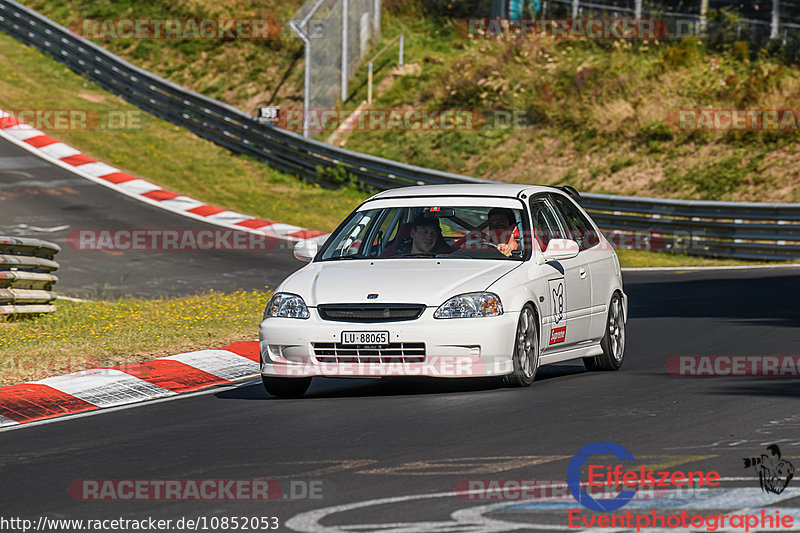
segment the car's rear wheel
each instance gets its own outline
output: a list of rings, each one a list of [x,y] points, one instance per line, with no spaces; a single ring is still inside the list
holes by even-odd
[[[284,398],[297,398],[302,397],[310,385],[312,377],[295,378],[269,377],[262,375],[262,381],[267,392],[272,396]]]
[[[610,302],[604,337],[601,339],[602,355],[583,359],[585,367],[591,371],[609,371],[618,370],[622,365],[624,359],[625,339],[625,322],[622,301],[619,294],[615,293],[612,297]]]
[[[539,364],[539,339],[536,321],[536,316],[530,304],[526,304],[521,311],[516,330],[513,359],[514,371],[505,377],[505,381],[508,385],[521,387],[529,386],[533,383]]]

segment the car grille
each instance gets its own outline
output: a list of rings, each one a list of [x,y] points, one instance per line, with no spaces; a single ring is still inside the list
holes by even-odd
[[[424,363],[426,358],[425,343],[419,342],[391,343],[383,346],[367,345],[348,345],[337,343],[318,342],[313,344],[315,357],[320,363]]]
[[[324,304],[317,307],[321,319],[326,320],[348,322],[383,322],[412,320],[418,318],[425,311],[425,305],[419,304]]]

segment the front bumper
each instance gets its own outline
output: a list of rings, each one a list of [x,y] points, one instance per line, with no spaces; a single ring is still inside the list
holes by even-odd
[[[322,320],[315,308],[310,308],[310,317],[306,319],[279,318],[271,317],[261,322],[259,330],[262,375],[276,377],[302,377],[307,376],[356,377],[422,376],[454,378],[504,375],[513,372],[512,356],[519,313],[505,313],[501,316],[460,319],[433,319],[434,308],[427,308],[419,318],[408,321],[363,323]],[[319,343],[340,343],[342,331],[389,331],[391,343],[413,343],[417,346],[424,342],[424,361],[420,363],[418,358],[389,355],[374,355],[375,351],[370,349],[360,350],[356,356],[346,346],[340,347],[345,355],[325,357]]]

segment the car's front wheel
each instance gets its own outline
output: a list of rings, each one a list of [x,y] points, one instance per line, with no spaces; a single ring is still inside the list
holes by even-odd
[[[262,381],[265,388],[270,395],[283,398],[298,398],[304,395],[311,383],[311,377],[296,378],[268,377],[262,375]]]
[[[603,352],[601,356],[583,358],[585,367],[591,371],[609,371],[618,370],[622,365],[624,359],[625,339],[625,322],[622,301],[619,294],[615,293],[612,297],[610,302],[606,325],[606,330],[604,336],[601,340],[601,345]]]
[[[506,383],[511,386],[529,386],[533,383],[539,364],[539,340],[535,314],[530,304],[526,304],[521,311],[516,330],[513,359],[514,371],[505,377]]]

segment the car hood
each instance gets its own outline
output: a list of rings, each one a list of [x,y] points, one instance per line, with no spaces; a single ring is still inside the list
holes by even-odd
[[[361,260],[349,262],[341,261],[316,262],[290,276],[279,290],[301,295],[308,306],[330,303],[423,303],[427,306],[439,306],[449,297],[462,293],[483,291],[498,279],[523,264],[517,261],[462,259],[455,260],[421,259],[384,259],[375,261]],[[367,299],[367,294],[378,294],[375,299]]]

